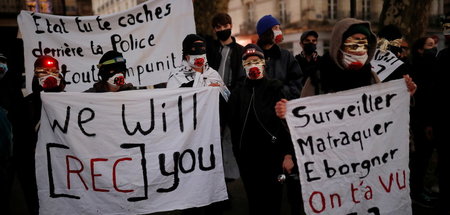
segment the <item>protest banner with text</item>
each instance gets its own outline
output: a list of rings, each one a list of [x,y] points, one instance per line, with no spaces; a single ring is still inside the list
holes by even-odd
[[[408,164],[409,158],[409,105],[410,97],[406,87],[405,81],[401,79],[381,84],[335,93],[298,99],[289,101],[287,105],[287,122],[291,133],[299,168],[302,188],[302,196],[307,214],[340,214],[344,215],[391,214],[412,214],[411,207]]]
[[[377,49],[372,60],[371,61],[372,69],[377,75],[382,82],[384,80],[405,62],[401,61],[395,54],[390,51],[383,51],[379,49]]]
[[[115,50],[122,53],[127,62],[128,70],[126,75],[127,81],[137,86],[144,86],[167,82],[169,71],[181,64],[182,42],[186,34],[195,33],[195,27],[192,0],[153,0],[141,4],[131,9],[118,13],[108,15],[88,16],[60,16],[22,11],[18,17],[18,22],[24,43],[24,51],[26,78],[26,90],[31,93],[34,62],[40,55],[49,55],[54,57],[59,61],[61,69],[67,83],[66,91],[80,92],[89,88],[99,79],[97,74],[98,70],[96,66],[103,54],[110,50]]]
[[[227,199],[227,194],[223,171],[219,122],[219,88],[203,88],[163,89],[130,91],[114,93],[81,93],[77,92],[55,93],[42,93],[43,108],[36,152],[36,171],[41,214],[141,214],[203,206],[215,202]]]

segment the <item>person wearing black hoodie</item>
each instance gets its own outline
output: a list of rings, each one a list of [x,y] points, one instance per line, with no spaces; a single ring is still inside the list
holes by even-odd
[[[435,125],[434,136],[437,143],[439,184],[439,206],[440,214],[450,215],[450,207],[448,204],[450,201],[450,172],[447,170],[450,165],[450,156],[448,156],[450,152],[450,144],[446,133],[450,130],[450,126],[448,122],[449,114],[446,103],[446,96],[448,96],[447,83],[445,83],[449,80],[450,56],[450,13],[448,13],[443,20],[442,24],[446,47],[438,53],[438,80],[435,86],[436,98],[434,106],[438,109],[433,111]]]
[[[411,128],[414,139],[414,150],[411,156],[411,194],[413,202],[423,207],[431,208],[433,203],[429,195],[425,192],[424,181],[428,164],[432,154],[435,144],[433,132],[434,128],[433,115],[436,110],[433,104],[437,99],[434,89],[437,83],[440,78],[438,73],[437,58],[437,50],[435,42],[431,37],[421,37],[413,45],[411,51],[412,58],[411,61],[411,74],[419,87],[417,92],[414,96],[414,104],[411,109]]]

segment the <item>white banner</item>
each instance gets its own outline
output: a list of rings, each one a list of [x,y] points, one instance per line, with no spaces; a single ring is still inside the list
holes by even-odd
[[[59,61],[62,72],[66,74],[65,78],[67,82],[66,91],[80,92],[92,87],[93,83],[98,80],[96,67],[103,53],[113,49],[124,54],[128,66],[127,81],[137,86],[144,86],[167,82],[169,70],[181,64],[182,42],[186,34],[195,33],[195,27],[192,0],[153,0],[141,4],[131,9],[116,14],[93,16],[60,16],[22,11],[18,17],[18,23],[23,38],[26,76],[26,89],[30,93],[35,59],[43,54],[53,56]]]
[[[375,53],[374,57],[371,61],[372,69],[378,76],[381,81],[385,79],[394,71],[401,65],[403,64],[403,61],[402,61],[390,51],[388,51],[384,52],[379,49],[377,49]]]
[[[40,214],[140,214],[202,206],[227,199],[227,193],[224,179],[220,139],[219,116],[219,88],[198,88],[166,89],[127,91],[115,93],[80,93],[76,92],[58,93],[42,93],[43,104],[40,129],[36,152],[36,170],[40,208]]]
[[[287,107],[287,121],[292,137],[299,167],[303,198],[306,214],[338,214],[347,215],[412,214],[410,196],[408,160],[409,160],[409,105],[410,97],[406,87],[405,81],[403,79],[342,92],[298,99],[289,101]]]

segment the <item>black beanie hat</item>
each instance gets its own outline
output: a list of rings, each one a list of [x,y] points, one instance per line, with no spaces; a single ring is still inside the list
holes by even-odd
[[[371,35],[371,33],[368,27],[364,24],[355,24],[351,26],[350,26],[346,32],[343,35],[342,39],[344,40],[351,36],[352,35],[358,33],[364,34],[365,36],[369,38]]]
[[[184,56],[192,54],[202,54],[206,53],[206,48],[204,49],[204,53],[197,53],[194,51],[196,51],[193,45],[195,41],[202,41],[202,43],[198,45],[200,45],[206,47],[205,43],[205,39],[198,35],[194,34],[190,34],[186,36],[182,43],[182,50],[183,56]]]
[[[125,73],[126,69],[126,61],[123,57],[122,53],[118,52],[114,50],[110,50],[103,55],[99,61],[99,63],[97,66],[99,69],[99,73],[97,73],[101,76],[102,80],[106,80],[110,77],[114,75],[116,73],[110,73],[110,71]]]
[[[402,34],[400,30],[397,26],[391,24],[386,26],[385,26],[379,31],[378,36],[379,38],[383,38],[389,41],[402,38]]]
[[[98,67],[100,68],[101,66],[106,65],[117,63],[124,63],[125,65],[125,60],[123,57],[122,53],[120,53],[114,50],[109,50],[111,51],[106,52],[101,58],[99,62],[99,63]],[[104,62],[108,61],[111,60],[115,60],[114,62],[110,63],[106,63]]]
[[[50,56],[46,55],[41,55],[43,56],[38,57],[35,62],[34,65],[34,69],[36,69],[38,67],[55,67],[59,69],[59,65],[58,61],[54,58]]]
[[[263,51],[260,47],[255,44],[247,44],[243,49],[242,60],[246,60],[248,57],[253,56],[257,56],[262,59],[265,59],[263,52]]]

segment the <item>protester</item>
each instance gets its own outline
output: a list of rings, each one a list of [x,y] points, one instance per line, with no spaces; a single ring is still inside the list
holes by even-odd
[[[306,31],[301,35],[299,43],[302,48],[302,52],[299,54],[295,56],[295,58],[298,62],[300,66],[304,76],[302,84],[304,85],[307,78],[312,72],[313,74],[315,70],[317,70],[321,56],[319,56],[316,50],[317,48],[317,44],[319,35],[316,31],[310,30],[312,31]]]
[[[283,84],[283,91],[287,98],[290,99],[298,98],[302,89],[302,79],[303,77],[301,69],[294,57],[288,50],[281,48],[276,44],[283,40],[282,32],[280,28],[280,23],[277,19],[270,15],[265,15],[257,23],[257,33],[259,37],[257,42],[258,46],[263,49],[266,62],[266,66],[265,73],[268,78],[280,80]]]
[[[224,86],[224,82],[218,73],[208,65],[206,55],[206,47],[205,40],[201,37],[195,34],[190,34],[185,37],[182,43],[183,60],[182,61],[182,65],[170,73],[167,85],[167,88],[191,87],[214,86]]]
[[[376,38],[371,29],[369,22],[350,18],[345,18],[336,23],[331,34],[331,38],[335,38],[331,41],[330,48],[330,52],[325,54],[321,59],[318,69],[312,74],[308,78],[302,91],[301,97],[317,95],[342,91],[370,85],[380,82],[377,76],[371,69],[370,61],[375,53],[376,45]],[[276,113],[279,118],[285,119],[287,99],[282,99],[276,103],[275,108]],[[411,95],[415,93],[416,87],[414,83],[410,77],[406,75],[404,77]]]
[[[114,50],[110,50],[104,54],[99,61],[97,67],[99,70],[98,75],[100,78],[99,82],[95,83],[92,87],[84,92],[114,92],[130,90],[137,89],[130,83],[126,83],[125,80],[126,70],[127,72],[126,60],[121,53]]]
[[[270,79],[266,76],[264,54],[261,48],[252,43],[244,47],[244,51],[242,56],[243,64],[246,74],[246,78],[243,85],[239,86],[232,91],[229,103],[230,109],[230,125],[232,137],[233,150],[237,160],[241,176],[247,196],[250,214],[269,214],[273,215],[280,214],[282,195],[282,185],[277,179],[280,174],[290,174],[294,167],[292,143],[291,143],[289,134],[282,127],[281,120],[276,117],[273,107],[279,99],[284,98],[283,91],[283,84],[278,80],[274,80]]]
[[[351,18],[344,18],[336,23],[331,34],[331,38],[335,38],[330,42],[330,51],[324,55],[317,71],[308,78],[302,92],[301,97],[305,97],[347,90],[379,83],[379,79],[371,69],[370,61],[375,53],[376,45],[376,38],[371,29],[370,22]],[[285,118],[287,100],[283,99],[277,103],[275,107],[277,115],[281,118]],[[409,76],[405,75],[404,77],[408,87],[410,94],[414,94],[417,87]]]
[[[411,159],[411,194],[413,202],[425,207],[433,207],[433,202],[429,195],[425,192],[424,179],[430,158],[435,147],[433,135],[433,130],[434,124],[432,120],[434,109],[433,101],[437,99],[434,91],[434,87],[439,77],[437,65],[437,49],[433,39],[430,37],[421,37],[412,45],[412,77],[420,88],[414,96],[414,104],[411,109],[411,126],[414,139],[414,146],[415,150],[412,154]]]
[[[217,13],[212,19],[212,26],[218,40],[207,42],[207,47],[206,51],[207,53],[208,65],[219,73],[228,89],[232,91],[239,81],[240,83],[245,77],[242,66],[241,57],[243,47],[237,43],[235,38],[231,36],[232,24],[232,19],[227,13]],[[227,109],[227,105],[224,99],[220,99],[221,138],[224,169],[224,173],[227,180],[225,181],[230,181],[239,178],[239,171],[231,147],[231,137],[229,127],[226,122]]]
[[[203,87],[208,86],[217,87],[221,87],[221,92],[227,101],[229,93],[221,77],[217,71],[209,67],[206,56],[206,44],[203,38],[195,34],[188,34],[182,42],[182,54],[183,58],[182,65],[169,74],[169,79],[167,83],[167,88],[194,87]],[[202,207],[194,208],[189,208],[182,211],[182,215],[207,214],[216,214],[220,215],[222,213],[221,209],[223,202],[221,203],[216,203]]]
[[[26,204],[29,214],[38,214],[38,200],[34,161],[34,154],[36,143],[36,134],[33,129],[31,112],[27,109],[28,107],[21,90],[21,74],[15,71],[10,71],[7,62],[7,58],[2,54],[0,54],[0,85],[0,92],[1,96],[0,103],[0,108],[7,112],[7,118],[12,132],[8,133],[2,133],[1,137],[10,136],[10,144],[7,148],[6,159],[7,163],[6,172],[3,172],[3,157],[3,147],[2,150],[2,172],[9,175],[5,178],[1,179],[1,187],[5,186],[1,193],[2,197],[1,203],[7,204],[2,209],[8,214],[9,209],[10,193],[12,186],[12,181],[16,175],[23,193]],[[11,159],[10,155],[11,151],[13,153]]]
[[[226,86],[231,90],[235,87],[237,82],[242,81],[245,77],[242,67],[241,60],[241,55],[243,47],[237,43],[235,37],[231,36],[232,24],[232,18],[228,14],[224,13],[217,13],[212,19],[212,26],[216,35],[217,40],[212,41],[207,43],[207,47],[206,51],[208,63],[208,65],[219,73],[223,80]]]
[[[392,52],[396,57],[403,61],[401,58],[402,56],[402,48],[401,46],[403,42],[403,36],[400,29],[394,25],[387,25],[380,29],[378,36],[377,48],[381,51],[381,55],[388,51]],[[384,82],[401,78],[405,75],[409,75],[409,70],[408,62],[404,62],[400,66],[395,69],[391,74],[386,77],[383,81]]]
[[[59,62],[54,58],[50,56],[44,55],[39,57],[35,60],[34,67],[34,73],[32,81],[32,93],[26,97],[27,102],[29,107],[30,114],[32,119],[31,123],[35,131],[36,136],[39,127],[39,123],[41,114],[41,108],[42,104],[41,97],[41,92],[60,92],[64,91],[65,87],[65,81],[63,76],[60,72]],[[34,143],[38,142],[37,141],[37,137],[35,137]]]
[[[436,143],[437,141],[438,163],[438,167],[439,199],[439,214],[450,215],[450,208],[448,204],[450,201],[450,175],[448,168],[450,165],[450,156],[448,156],[450,152],[450,144],[446,135],[446,132],[450,131],[448,120],[449,116],[446,103],[447,93],[447,81],[450,80],[448,71],[450,67],[450,13],[448,13],[443,21],[443,34],[445,38],[445,43],[446,47],[438,53],[438,76],[437,83],[435,85],[436,98],[433,106],[437,108],[433,110],[435,126],[433,132]]]

